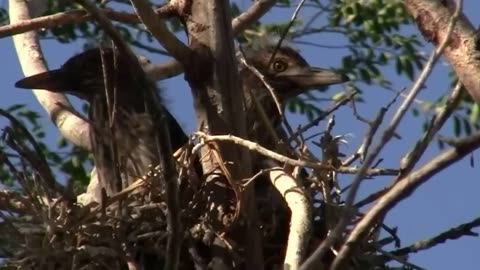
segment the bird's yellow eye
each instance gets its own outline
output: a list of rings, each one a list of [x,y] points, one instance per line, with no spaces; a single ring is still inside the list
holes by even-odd
[[[273,61],[273,68],[275,72],[282,72],[286,70],[288,66],[286,62],[278,60],[277,59],[274,63]]]

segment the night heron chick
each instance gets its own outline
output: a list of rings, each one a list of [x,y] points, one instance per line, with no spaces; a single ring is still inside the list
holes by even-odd
[[[35,89],[41,89],[73,95],[87,101],[89,105],[90,136],[95,163],[100,182],[110,195],[129,185],[132,181],[148,172],[151,166],[157,166],[163,157],[158,148],[158,124],[160,120],[165,121],[170,136],[172,149],[176,150],[187,142],[188,138],[182,129],[174,118],[163,105],[163,101],[154,82],[148,79],[144,72],[140,70],[138,63],[132,63],[130,59],[118,51],[108,48],[100,49],[89,49],[67,60],[61,68],[25,78],[17,82],[15,86],[20,88]],[[144,58],[139,58],[140,64],[149,64]]]
[[[311,90],[330,85],[342,83],[348,81],[348,77],[338,72],[332,70],[316,67],[311,67],[301,55],[295,50],[288,46],[280,46],[275,52],[275,46],[271,46],[267,45],[256,49],[244,49],[246,61],[250,68],[245,65],[240,65],[240,76],[242,80],[242,85],[245,96],[247,112],[247,123],[253,128],[249,128],[250,132],[250,139],[254,140],[263,146],[274,150],[277,143],[272,136],[256,108],[256,104],[260,104],[263,110],[266,114],[271,125],[277,133],[283,133],[281,126],[281,115],[278,107],[280,104],[282,110],[287,100]],[[279,104],[275,102],[270,90],[266,87],[265,82],[270,86],[278,99]],[[251,68],[254,67],[263,77],[264,82]],[[258,102],[254,102],[253,95]]]

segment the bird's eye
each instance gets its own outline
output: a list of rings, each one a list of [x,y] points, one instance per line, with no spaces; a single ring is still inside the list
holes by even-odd
[[[288,66],[286,62],[278,60],[274,62],[273,63],[273,68],[275,72],[282,72],[286,70]]]

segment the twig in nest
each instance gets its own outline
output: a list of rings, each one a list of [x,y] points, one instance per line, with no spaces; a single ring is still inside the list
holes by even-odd
[[[322,170],[334,170],[340,173],[351,174],[359,173],[357,168],[347,167],[340,166],[342,167],[335,168],[329,165],[325,165],[315,162],[304,160],[296,160],[279,154],[263,147],[256,143],[231,135],[208,135],[202,132],[196,132],[195,135],[204,138],[204,142],[196,145],[192,151],[196,152],[199,148],[203,146],[210,141],[228,141],[240,145],[258,153],[265,156],[281,162],[286,163],[293,166],[302,167],[312,168]],[[374,176],[375,175],[397,175],[399,170],[391,169],[367,169],[366,175]]]
[[[291,142],[294,138],[299,136],[310,129],[316,126],[328,116],[338,109],[342,106],[353,100],[354,96],[358,93],[355,92],[353,93],[352,93],[348,96],[343,98],[339,101],[334,104],[323,113],[315,119],[306,125],[297,130],[289,139],[288,142]]]

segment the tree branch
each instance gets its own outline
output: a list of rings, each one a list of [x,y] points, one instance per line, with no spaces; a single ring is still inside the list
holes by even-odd
[[[191,88],[197,120],[197,130],[207,130],[213,134],[232,134],[242,137],[246,137],[246,131],[244,98],[240,85],[236,60],[234,55],[233,32],[231,26],[231,20],[230,8],[224,0],[194,0],[192,1],[174,1],[170,3],[176,7],[180,18],[182,18],[188,32],[188,41],[192,54],[190,62],[185,65],[185,77]],[[240,185],[240,181],[250,176],[251,172],[251,161],[249,151],[224,143],[215,143],[214,147],[220,158],[202,159],[202,165],[205,172],[213,172],[225,176],[233,187]],[[255,195],[253,187],[247,186],[242,195],[239,206],[245,225],[245,232],[243,236],[248,240],[245,249],[245,261],[247,269],[263,269],[263,252],[255,203]],[[207,157],[213,152],[205,148],[201,150],[203,156]],[[219,177],[212,174],[211,177]],[[207,178],[206,182],[212,182]],[[224,161],[219,164],[218,160]]]
[[[414,147],[401,161],[401,173],[398,178],[399,179],[408,174],[409,174],[425,151],[435,135],[443,126],[452,114],[460,101],[462,96],[462,85],[459,80],[452,91],[444,107],[439,111],[435,115],[432,119],[430,124],[424,135],[420,141],[416,143]]]
[[[275,187],[286,201],[288,206],[291,211],[291,216],[290,227],[284,264],[284,269],[297,269],[302,261],[306,251],[310,237],[311,229],[311,217],[312,215],[311,204],[308,197],[302,189],[292,177],[286,173],[279,167],[268,172],[270,180]]]
[[[12,21],[9,25],[1,26],[0,29],[0,38],[11,36],[34,30],[51,28],[65,24],[75,24],[85,22],[92,19],[92,16],[83,9],[69,11],[56,13],[56,14],[44,16],[14,23]],[[111,9],[101,9],[105,16],[112,20],[129,24],[140,23],[140,20],[137,14],[115,11]],[[168,5],[159,8],[155,10],[156,14],[161,18],[167,18],[172,16],[172,9]]]
[[[186,46],[173,34],[170,31],[163,22],[152,9],[145,0],[130,0],[141,21],[150,32],[165,49],[179,62],[184,64],[188,63],[190,52],[189,48]]]
[[[480,102],[480,78],[479,74],[480,70],[480,52],[478,49],[478,43],[480,39],[480,35],[464,15],[460,14],[458,21],[453,30],[450,41],[444,52],[444,56],[451,66],[470,95],[476,102]],[[450,23],[450,18],[455,12],[451,10],[455,5],[454,1],[406,0],[404,2],[407,9],[413,18],[419,30],[425,38],[438,48],[440,47],[441,41],[445,39],[449,34],[445,31]],[[456,5],[458,10],[458,2]]]
[[[480,217],[478,217],[473,220],[450,229],[439,234],[429,239],[418,241],[407,247],[395,250],[390,253],[396,256],[404,256],[411,253],[416,253],[422,250],[425,250],[446,242],[448,240],[454,240],[466,235],[471,236],[478,236],[477,233],[472,232],[472,229],[480,226]]]

